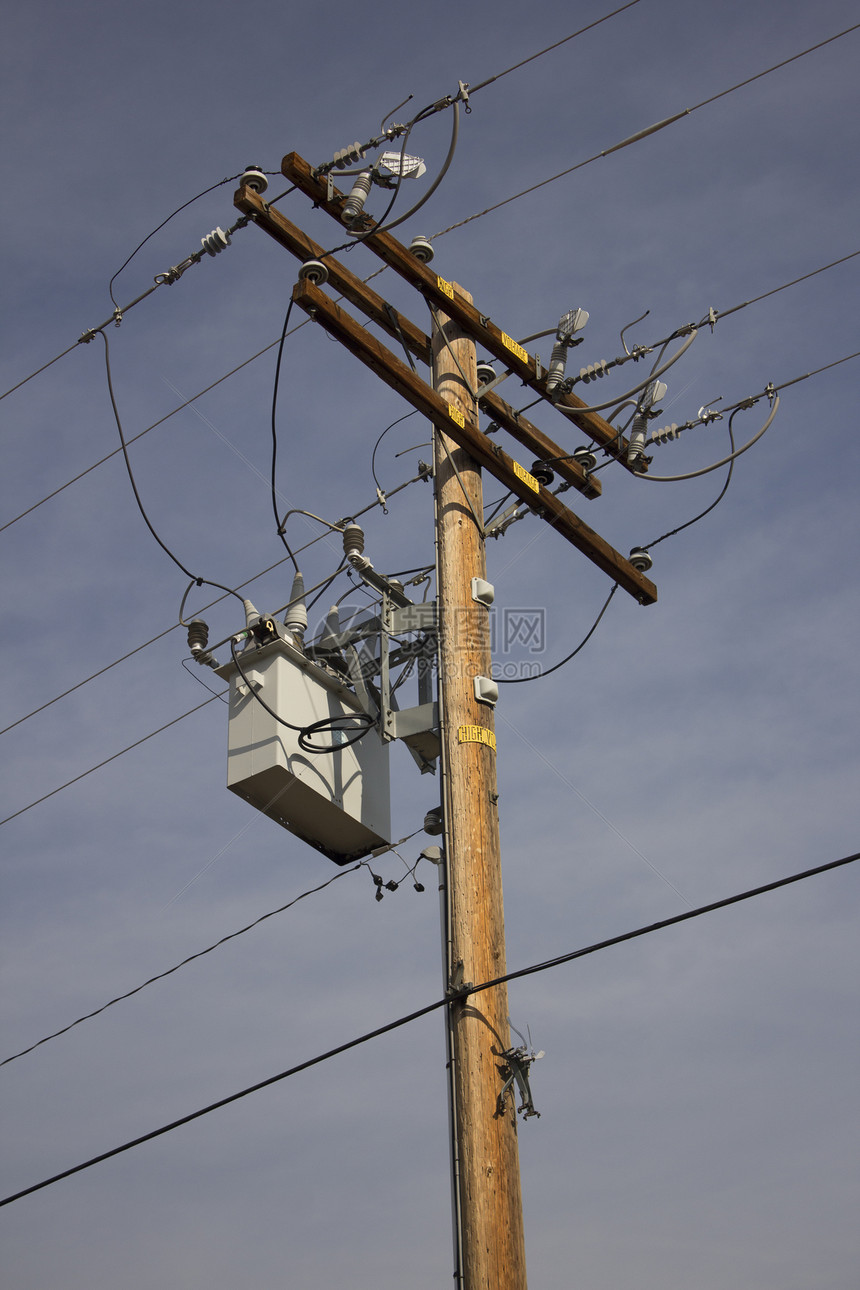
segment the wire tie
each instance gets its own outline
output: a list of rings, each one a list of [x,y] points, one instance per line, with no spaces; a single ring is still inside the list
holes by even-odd
[[[115,325],[118,329],[120,327],[123,319],[123,316],[121,308],[117,306],[113,314]]]

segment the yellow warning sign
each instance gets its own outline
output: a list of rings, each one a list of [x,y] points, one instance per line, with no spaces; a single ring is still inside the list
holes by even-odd
[[[539,492],[540,486],[536,478],[517,462],[513,460],[513,470],[515,475],[530,488],[535,492]]]
[[[450,417],[461,427],[465,427],[465,416],[460,410],[449,404],[448,405],[448,412]]]
[[[477,725],[465,725],[458,728],[458,743],[480,743],[496,751],[496,738],[494,732],[484,727]]]
[[[524,363],[528,363],[529,356],[526,350],[509,336],[502,332],[501,337],[502,341],[506,348]]]
[[[454,290],[452,284],[441,277],[437,275],[437,288],[450,299],[454,299]]]

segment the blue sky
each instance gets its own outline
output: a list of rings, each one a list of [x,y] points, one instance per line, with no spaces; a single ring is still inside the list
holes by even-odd
[[[857,850],[857,359],[785,389],[773,428],[737,464],[726,498],[703,522],[653,548],[659,603],[644,609],[619,592],[584,653],[549,679],[504,689],[496,717],[509,967],[517,968]],[[529,1272],[533,1287],[750,1289],[847,1290],[856,1283],[857,876],[850,867],[511,986],[511,1019],[548,1052],[533,1076],[540,1118],[519,1131]],[[111,314],[107,282],[138,243],[183,201],[254,162],[273,172],[290,150],[320,165],[413,93],[408,111],[487,78],[609,10],[597,4],[378,6],[143,3],[32,4],[7,16],[3,54],[5,262],[1,393]],[[451,1278],[443,1032],[434,1016],[4,1209],[6,1280],[15,1290],[329,1285],[427,1290]],[[571,306],[591,313],[576,365],[618,355],[620,329],[650,309],[627,339],[645,343],[857,251],[857,31],[643,140],[436,240],[436,266],[512,336],[549,328]],[[367,873],[352,875],[157,985],[2,1069],[6,1195],[439,997],[439,913],[432,873],[377,902]],[[332,876],[335,867],[225,790],[226,711],[217,701],[4,825],[4,1057]],[[6,575],[4,727],[175,624],[185,581],[144,529],[118,455],[19,520],[17,516],[118,446],[98,339],[3,399],[3,540]],[[642,3],[476,94],[450,172],[402,235],[433,234],[852,25],[853,3]],[[280,558],[267,488],[273,351],[134,444],[135,475],[157,530],[185,564],[220,583],[239,585]],[[108,329],[117,399],[127,434],[136,434],[278,337],[297,266],[252,226]],[[369,455],[382,428],[409,409],[340,347],[308,324],[285,347],[279,410],[281,495],[333,521],[374,501]],[[4,735],[3,818],[200,703],[207,695],[183,669],[184,635],[176,630]],[[665,420],[685,421],[720,396],[729,404],[855,352],[858,257],[722,320],[666,376]],[[589,629],[609,589],[605,576],[533,518],[487,546],[498,609],[545,610],[545,665],[567,654]],[[567,494],[571,507],[623,552],[685,523],[718,495],[724,472],[677,484],[644,484],[613,468],[596,502]],[[124,305],[235,217],[228,183],[178,215],[131,262],[114,289]],[[386,572],[432,562],[432,492],[418,482],[366,518],[367,554]],[[655,473],[687,473],[726,455],[725,420],[653,451]],[[394,836],[416,830],[439,790],[394,749]],[[385,436],[376,469],[387,490],[413,476],[428,434],[417,416]],[[337,226],[296,193],[282,209],[325,246],[339,241]],[[446,151],[449,120],[437,116],[409,140],[434,175]],[[422,327],[428,326],[422,299],[388,272],[373,285]],[[284,604],[290,590],[284,566],[251,585],[259,608]],[[340,552],[322,540],[305,557],[308,583],[334,572]],[[534,420],[571,451],[583,437],[549,407]],[[216,640],[238,625],[228,603],[206,613]],[[761,403],[734,423],[743,440],[764,420]],[[379,262],[357,247],[348,266],[365,277]],[[378,863],[386,878],[406,873],[394,855]],[[501,392],[519,407],[530,400],[510,380]],[[401,848],[410,866],[427,838]],[[595,393],[625,391],[622,373]],[[296,519],[298,542],[320,532]]]

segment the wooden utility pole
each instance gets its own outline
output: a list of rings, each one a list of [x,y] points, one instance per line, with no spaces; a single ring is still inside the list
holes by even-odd
[[[292,301],[434,424],[440,726],[445,867],[445,959],[451,1100],[457,1290],[527,1290],[515,1105],[500,1105],[510,1043],[506,986],[499,986],[471,995],[459,989],[503,976],[506,970],[497,798],[493,706],[476,698],[475,677],[491,678],[489,615],[486,604],[473,598],[472,578],[486,578],[481,469],[487,470],[527,509],[583,554],[641,604],[655,603],[658,591],[646,575],[561,502],[556,495],[479,426],[478,406],[522,446],[553,466],[565,484],[591,500],[603,491],[596,476],[496,394],[494,379],[477,396],[476,341],[541,398],[560,407],[607,454],[630,470],[627,439],[572,393],[548,389],[540,360],[477,309],[468,293],[436,274],[389,233],[376,231],[371,220],[362,232],[363,245],[423,295],[434,315],[431,338],[247,186],[236,192],[235,205],[314,272],[301,274]],[[282,174],[341,225],[345,195],[294,152],[283,158]],[[326,281],[401,346],[403,359],[386,347],[321,288]],[[416,371],[412,356],[433,364],[432,387]]]
[[[449,987],[493,979],[506,971],[493,708],[475,698],[475,676],[491,677],[489,610],[472,598],[472,578],[486,578],[481,470],[473,457],[439,429],[434,436],[439,635],[439,702],[442,748],[446,910]],[[464,1290],[526,1290],[526,1270],[515,1107],[512,1097],[503,1108],[499,1103],[505,1050],[509,1047],[507,988],[503,985],[463,999],[453,998],[448,1010],[453,1093],[455,1222],[458,1228],[459,1278]],[[475,345],[454,319],[436,312],[432,337],[434,389],[470,422],[477,414],[473,391],[477,386]]]

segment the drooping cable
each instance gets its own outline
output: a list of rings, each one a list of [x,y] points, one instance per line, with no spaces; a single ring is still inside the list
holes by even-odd
[[[110,280],[108,288],[112,303],[117,307],[117,302],[113,293],[113,284],[119,276],[145,244],[179,213],[207,194],[228,183],[233,182],[240,177],[243,172],[240,171],[235,175],[223,179],[212,185],[184,203],[174,211],[144,238],[123,263]],[[263,172],[271,174],[279,172]]]
[[[291,297],[286,311],[278,348],[274,379],[271,414],[271,435],[272,443],[271,466],[271,499],[277,533],[297,573],[299,569],[295,556],[287,541],[279,519],[277,489],[277,454],[278,448],[277,425],[277,408],[282,358],[293,302]]]
[[[733,430],[733,424],[734,418],[741,409],[736,407],[730,414],[728,424],[728,434],[732,451],[728,459],[728,470],[723,485],[715,500],[710,503],[708,507],[686,522],[639,548],[644,551],[649,551],[655,546],[670,537],[674,536],[695,524],[710,514],[725,497],[733,475],[735,455],[735,444]]]
[[[574,658],[583,649],[597,629],[615,594],[618,589],[618,584],[614,583],[596,619],[586,635],[573,651],[554,665],[532,676],[526,676],[515,678],[493,677],[498,684],[517,684],[542,678],[556,671]]]
[[[110,359],[110,352],[107,334],[102,330],[101,335],[104,345],[107,382],[110,400],[121,443],[123,455],[129,479],[138,509],[146,525],[156,542],[178,568],[189,578],[199,586],[204,585],[213,586],[226,593],[232,595],[242,603],[244,599],[233,589],[192,573],[172,552],[158,534],[152,524],[144,507],[136,482],[131,462],[113,387]]]
[[[0,1207],[5,1206],[165,1134],[264,1089],[443,1008],[502,984],[530,976],[730,906],[847,865],[860,859],[859,852],[834,861],[829,862],[639,928],[477,984],[467,985],[401,1017],[173,1121],[17,1192],[0,1199]]]
[[[718,461],[700,469],[669,476],[663,476],[633,472],[633,476],[638,480],[647,479],[652,482],[676,482],[689,480],[709,473],[736,459],[754,445],[764,434],[768,430],[776,415],[780,404],[779,393],[773,392],[772,402],[769,414],[761,428],[739,449],[734,449],[732,453],[722,458]]]
[[[162,639],[178,628],[179,624],[175,623],[154,636],[36,708],[12,722],[0,731],[1,736],[102,675],[144,649]],[[287,561],[289,557],[285,555],[240,584],[239,589],[246,588],[256,580],[270,573]],[[425,476],[421,473],[405,481],[387,494],[388,500],[414,483],[424,480]],[[353,518],[357,519],[381,504],[380,500],[376,498],[366,506],[351,513]],[[295,554],[300,554],[324,538],[326,533],[317,535],[302,546],[296,549]],[[197,613],[202,613],[224,601],[230,593],[226,593],[200,608]]]
[[[564,170],[509,197],[463,219],[432,235],[437,238],[505,206],[522,197],[538,190],[600,159],[638,142],[690,115],[696,111],[734,92],[843,37],[860,28],[858,23],[788,58],[705,99],[629,136],[617,143]]]

